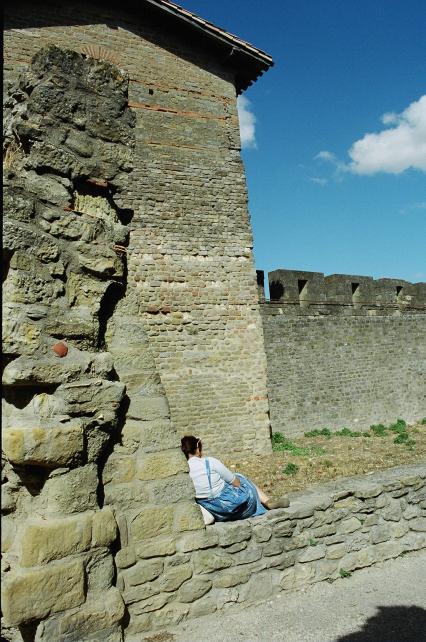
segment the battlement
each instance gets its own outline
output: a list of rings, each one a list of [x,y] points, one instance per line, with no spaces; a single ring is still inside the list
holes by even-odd
[[[413,312],[426,310],[426,282],[412,283],[399,279],[386,278],[374,279],[370,276],[338,274],[334,274],[327,276],[320,272],[314,272],[280,269],[268,273],[270,300],[266,301],[264,287],[264,271],[257,270],[257,282],[260,302],[309,310],[310,313],[323,309],[327,309],[329,313],[338,313],[344,310],[353,312],[358,311],[379,310],[383,313],[391,313],[396,310]]]

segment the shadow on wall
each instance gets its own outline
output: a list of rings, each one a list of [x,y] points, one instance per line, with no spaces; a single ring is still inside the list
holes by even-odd
[[[378,607],[378,613],[366,621],[363,627],[360,631],[338,638],[337,642],[423,642],[426,638],[426,610],[416,606],[393,606],[389,607]]]

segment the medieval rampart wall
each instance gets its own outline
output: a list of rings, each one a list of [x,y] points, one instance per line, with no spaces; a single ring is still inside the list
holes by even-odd
[[[142,318],[169,401],[172,417],[178,433],[195,432],[217,452],[241,449],[266,451],[270,448],[266,387],[266,362],[264,354],[261,321],[258,309],[245,178],[240,155],[239,130],[234,79],[226,60],[221,66],[193,35],[187,39],[155,23],[146,15],[74,2],[61,12],[47,4],[34,10],[20,5],[8,10],[5,39],[6,80],[12,79],[27,66],[34,53],[44,45],[53,44],[110,58],[130,76],[129,104],[136,116],[135,169],[126,193],[126,204],[134,213],[128,250],[128,285],[123,312]]]
[[[326,277],[321,273],[278,270],[269,273],[270,301],[265,303],[263,288],[263,273],[258,273],[260,304],[268,365],[268,385],[272,430],[294,435],[322,427],[367,429],[371,424],[395,421],[399,416],[412,423],[426,416],[426,284],[390,279],[373,280],[370,276],[333,275]]]

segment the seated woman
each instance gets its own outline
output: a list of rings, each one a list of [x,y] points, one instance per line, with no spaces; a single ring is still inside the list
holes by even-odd
[[[202,441],[193,436],[186,436],[181,439],[181,448],[188,460],[190,476],[194,484],[197,503],[218,521],[227,521],[243,519],[261,515],[266,512],[265,508],[270,509],[289,506],[289,500],[285,497],[273,502],[249,480],[241,474],[235,474],[230,471],[216,458],[202,456]],[[204,511],[202,511],[206,524],[211,523]]]

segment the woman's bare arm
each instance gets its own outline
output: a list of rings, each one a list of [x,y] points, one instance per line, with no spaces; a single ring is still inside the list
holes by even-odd
[[[233,486],[238,488],[241,485],[240,480],[236,475],[234,479],[231,483]]]

